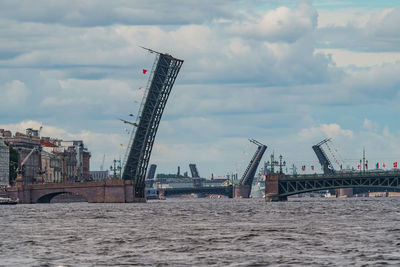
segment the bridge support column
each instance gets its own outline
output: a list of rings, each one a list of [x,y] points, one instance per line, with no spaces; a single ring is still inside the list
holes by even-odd
[[[250,185],[234,185],[233,188],[233,198],[248,198],[250,197],[250,193],[251,187]]]
[[[23,204],[28,204],[32,203],[31,198],[31,186],[29,185],[24,184],[24,181],[20,172],[17,176],[16,183],[14,190],[10,190],[10,195],[9,195],[11,198],[18,199],[18,203]]]
[[[145,193],[145,186],[143,185],[134,185],[133,202],[138,203],[144,203],[146,202]]]
[[[339,188],[341,189],[336,189],[336,196],[340,198],[345,197],[353,197],[353,188]]]
[[[161,200],[165,199],[165,189],[158,189],[159,200],[160,199]]]
[[[265,201],[267,202],[286,201],[287,199],[287,197],[285,196],[283,197],[279,195],[279,174],[268,174],[267,176],[266,174],[265,189]]]

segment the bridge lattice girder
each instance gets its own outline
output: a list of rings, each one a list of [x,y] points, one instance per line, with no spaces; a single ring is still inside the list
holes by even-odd
[[[128,148],[128,155],[126,160],[122,177],[125,180],[131,180],[135,183],[137,197],[144,197],[145,177],[153,145],[157,131],[165,106],[174,83],[180,69],[184,60],[177,59],[167,54],[158,54],[158,59],[153,75],[145,102],[139,115],[139,120],[136,130]]]
[[[362,173],[357,174],[353,173],[347,174],[321,175],[312,175],[288,176],[279,179],[278,187],[279,189],[279,196],[286,196],[315,191],[342,188],[372,188],[395,189],[400,189],[400,172],[388,172],[386,173]]]
[[[268,147],[262,144],[259,144],[257,149],[255,153],[240,181],[240,185],[247,185],[251,186],[253,182],[255,174],[262,157],[264,154],[267,148]]]
[[[326,139],[313,146],[312,147],[320,163],[323,168],[324,174],[331,174],[335,173],[332,164],[327,156],[323,150],[321,146],[330,140],[331,139]]]

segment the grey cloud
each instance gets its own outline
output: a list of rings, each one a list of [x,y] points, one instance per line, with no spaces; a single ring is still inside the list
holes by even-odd
[[[171,1],[143,0],[128,1],[122,0],[87,0],[83,1],[77,0],[56,0],[58,1],[44,0],[33,1],[25,0],[20,1],[6,0],[1,2],[0,7],[0,17],[15,20],[27,22],[53,23],[62,24],[70,26],[82,26],[84,27],[103,26],[115,24],[136,25],[170,25],[199,24],[221,18],[230,19],[234,11],[234,3],[222,1],[213,1],[209,0],[200,2],[194,0],[182,1],[175,0]]]
[[[351,24],[344,26],[329,26],[318,29],[316,38],[318,47],[325,48],[347,49],[355,51],[376,52],[400,52],[400,32],[398,28],[400,24],[400,8],[395,8],[382,17],[373,16],[366,25],[361,27]]]

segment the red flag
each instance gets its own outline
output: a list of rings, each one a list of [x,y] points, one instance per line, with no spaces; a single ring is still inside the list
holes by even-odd
[[[379,162],[377,162],[376,167],[377,165],[377,169],[379,169]]]
[[[382,168],[386,168],[386,166],[384,162],[382,166],[384,167]]]
[[[144,69],[142,71],[143,74],[146,74],[148,70]]]
[[[394,168],[397,168],[397,162],[394,162],[393,165]]]
[[[143,89],[141,88],[143,87],[139,87],[139,90]]]
[[[311,168],[314,172],[314,166],[311,166]]]
[[[341,163],[340,168],[342,171],[342,165]]]
[[[360,164],[358,164],[357,167],[357,169],[360,169]]]

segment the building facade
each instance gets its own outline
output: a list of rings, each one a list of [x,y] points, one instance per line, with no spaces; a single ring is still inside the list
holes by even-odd
[[[60,158],[55,155],[57,154],[46,152],[47,151],[42,151],[41,153],[42,167],[44,182],[48,183],[61,182],[62,182],[61,175],[62,166],[62,162]]]
[[[91,180],[90,165],[90,161],[91,153],[86,150],[83,150],[82,153],[82,178],[84,181],[88,181]]]
[[[48,137],[40,137],[40,130],[36,130],[28,128],[25,134],[17,132],[13,137],[11,131],[0,129],[0,137],[13,148],[18,151],[18,168],[22,173],[23,180],[25,184],[30,184],[40,182],[52,183],[57,182],[68,182],[87,181],[91,180],[90,165],[90,160],[91,154],[81,140],[75,141],[65,141]],[[3,180],[9,182],[9,147],[2,141],[0,144],[0,183],[4,183]],[[5,167],[7,164],[7,173]],[[8,159],[6,164],[6,157]]]
[[[5,145],[2,137],[0,137],[0,186],[8,186],[9,184],[9,147],[6,145]]]
[[[32,129],[27,129],[25,134],[17,132],[14,136],[4,135],[4,140],[9,143],[12,147],[18,151],[19,155],[19,168],[22,170],[24,183],[29,184],[35,183],[38,179],[39,175],[41,171],[41,151],[40,139],[37,131],[32,131]]]

